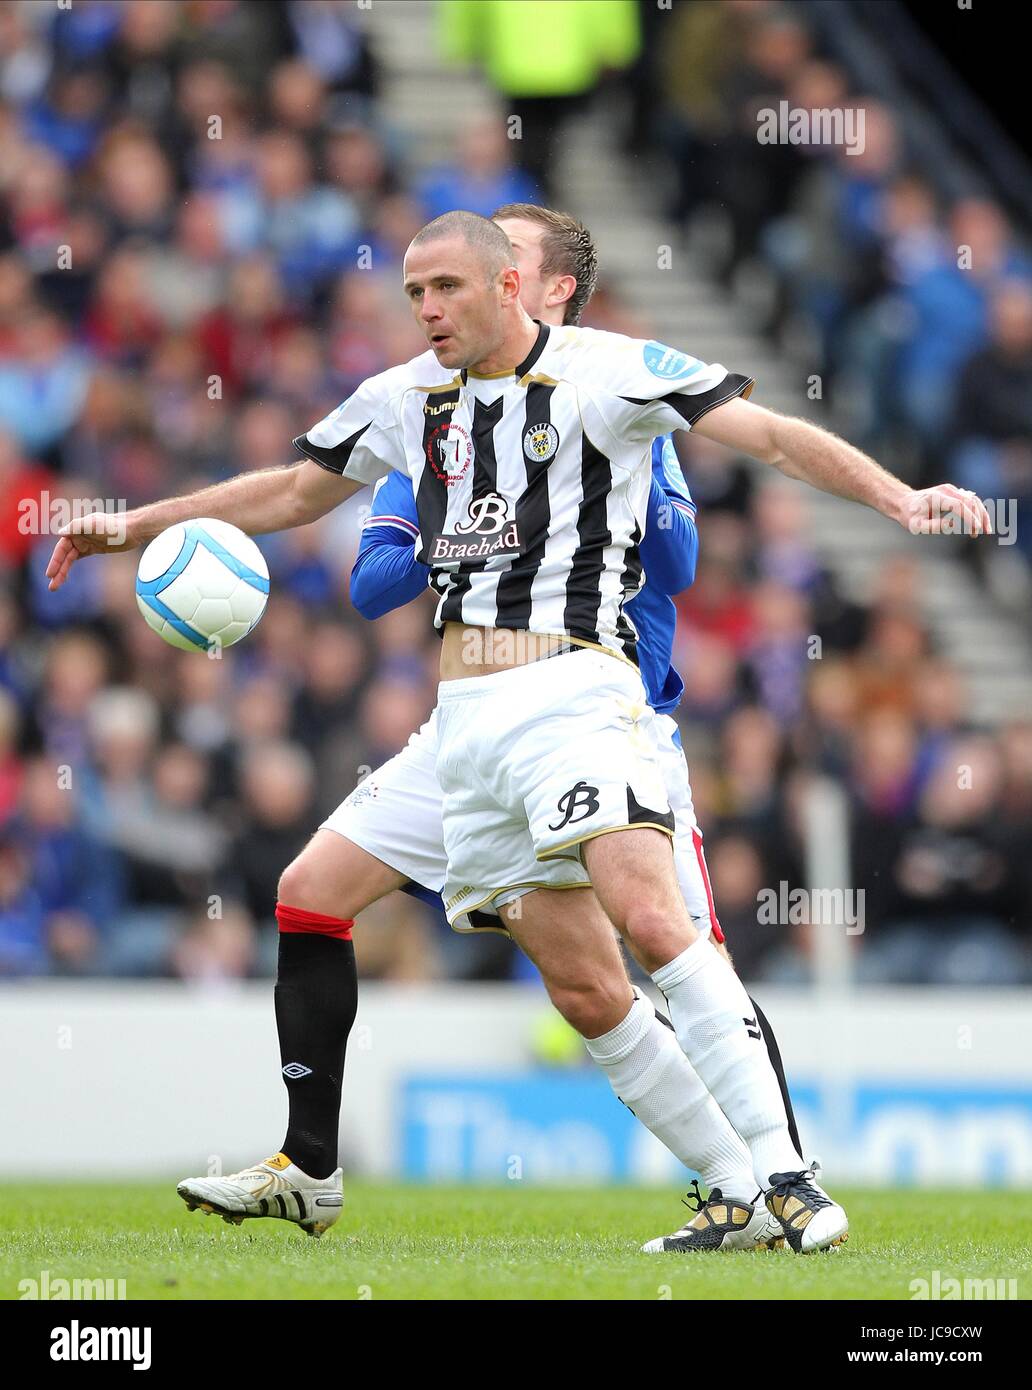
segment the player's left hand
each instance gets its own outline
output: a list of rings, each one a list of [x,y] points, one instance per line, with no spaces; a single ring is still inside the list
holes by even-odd
[[[988,509],[974,492],[947,483],[911,492],[903,499],[899,521],[914,535],[945,534],[983,535],[994,532]]]

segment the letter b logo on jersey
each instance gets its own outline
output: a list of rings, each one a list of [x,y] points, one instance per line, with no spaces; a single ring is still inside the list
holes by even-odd
[[[549,825],[550,830],[559,830],[570,824],[574,824],[585,819],[598,812],[600,808],[598,799],[599,788],[581,781],[558,799],[557,808],[563,817],[557,824]]]
[[[443,565],[450,562],[486,562],[495,558],[516,555],[520,550],[520,537],[516,520],[509,520],[509,504],[506,498],[496,493],[490,493],[470,501],[467,511],[467,520],[455,523],[453,533],[438,533],[432,537],[428,550],[428,557],[431,565]]]
[[[459,533],[476,533],[482,535],[494,534],[502,530],[508,519],[508,504],[505,498],[497,494],[489,494],[471,501],[468,510],[468,521],[455,523],[455,531]]]

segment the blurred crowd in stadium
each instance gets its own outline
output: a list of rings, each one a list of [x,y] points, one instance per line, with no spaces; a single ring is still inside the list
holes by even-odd
[[[74,6],[0,5],[0,974],[170,976],[211,983],[271,971],[277,876],[323,816],[422,721],[433,704],[437,650],[428,601],[366,625],[345,601],[362,505],[359,499],[312,528],[265,539],[274,595],[256,633],[219,661],[164,647],[136,614],[133,555],[82,563],[59,595],[47,594],[43,571],[69,498],[130,506],[290,459],[290,440],[371,374],[424,349],[397,287],[401,254],[420,224],[453,205],[477,210],[562,192],[547,142],[508,142],[502,114],[512,109],[555,139],[603,81],[629,93],[628,144],[670,161],[670,213],[685,225],[719,203],[732,229],[721,274],[758,257],[776,284],[769,331],[804,322],[855,440],[917,477],[942,475],[1027,508],[1032,486],[1032,267],[1000,208],[982,196],[943,207],[929,175],[913,169],[891,112],[868,107],[866,150],[757,144],[755,108],[769,99],[826,107],[853,96],[847,74],[822,57],[795,11],[733,1],[679,7],[659,43],[656,7],[607,0],[608,50],[599,56],[601,18],[565,36],[563,69],[514,61],[509,0],[494,2],[500,37],[466,25],[468,6],[445,15],[441,42],[456,56],[480,61],[500,92],[499,117],[464,130],[448,168],[412,169],[393,129],[358,10],[338,4],[78,0]],[[700,513],[701,555],[696,586],[680,598],[676,657],[688,687],[680,716],[722,922],[746,977],[804,981],[811,967],[812,928],[759,922],[759,891],[804,882],[801,808],[806,777],[820,769],[846,787],[853,813],[853,883],[866,889],[865,934],[852,938],[861,979],[1003,983],[1032,978],[1032,721],[973,730],[962,677],[935,653],[919,616],[914,567],[903,560],[884,571],[869,607],[847,603],[813,555],[797,488],[768,484],[705,441],[680,437],[679,447]],[[397,894],[365,915],[356,939],[365,976],[509,978],[524,970],[506,941],[458,939],[420,903]],[[584,322],[648,335],[648,325],[604,286]],[[957,270],[957,244],[975,248],[974,270]]]

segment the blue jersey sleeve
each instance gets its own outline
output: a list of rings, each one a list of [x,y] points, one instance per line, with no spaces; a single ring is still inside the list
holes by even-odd
[[[415,560],[415,546],[419,533],[412,483],[407,475],[394,471],[376,486],[369,515],[363,525],[358,554],[350,578],[350,595],[353,606],[366,619],[375,619],[411,601],[427,588],[430,569]]]
[[[698,535],[695,522],[695,506],[681,470],[671,437],[667,435],[656,439],[652,448],[652,476],[645,535],[641,544],[640,553],[647,581],[669,596],[679,593],[694,582],[698,550]]]

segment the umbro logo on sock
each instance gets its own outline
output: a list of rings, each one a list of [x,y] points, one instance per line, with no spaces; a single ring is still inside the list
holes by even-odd
[[[746,1026],[749,1037],[754,1040],[761,1040],[761,1033],[756,1018],[743,1018],[743,1022]]]
[[[297,1079],[312,1074],[312,1069],[297,1062],[293,1062],[286,1065],[282,1068],[283,1075],[291,1079]]]

